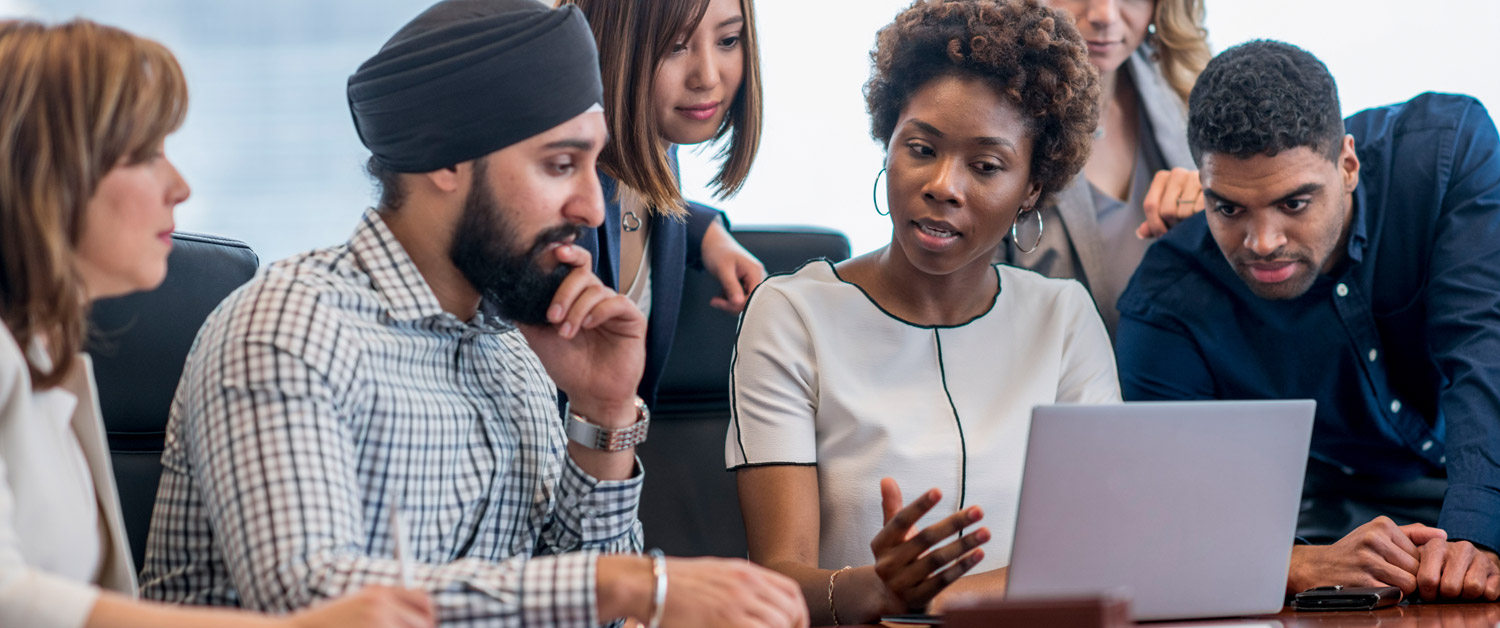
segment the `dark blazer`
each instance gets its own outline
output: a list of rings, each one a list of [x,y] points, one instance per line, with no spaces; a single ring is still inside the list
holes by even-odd
[[[651,311],[646,342],[646,362],[638,393],[651,407],[655,405],[657,387],[672,345],[680,308],[685,274],[688,267],[702,268],[701,246],[704,235],[714,220],[720,219],[721,213],[715,208],[689,201],[687,219],[682,220],[655,213],[650,217]],[[604,222],[598,229],[589,231],[576,243],[592,253],[595,274],[609,287],[619,290],[621,213],[616,196],[618,185],[610,176],[599,172],[606,205]]]

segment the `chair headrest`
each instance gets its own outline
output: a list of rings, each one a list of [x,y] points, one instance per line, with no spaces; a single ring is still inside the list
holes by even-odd
[[[728,407],[728,383],[733,345],[736,335],[737,317],[707,306],[711,297],[719,295],[722,290],[717,280],[706,273],[689,271],[685,278],[681,309],[672,348],[660,381],[655,417],[677,412],[719,411]],[[791,272],[811,259],[824,258],[837,262],[850,257],[850,244],[843,234],[835,230],[806,226],[759,226],[734,229],[734,236],[744,247],[761,260],[768,274]]]
[[[155,290],[96,302],[92,308],[87,349],[93,360],[103,418],[114,448],[120,438],[142,437],[159,443],[187,354],[206,316],[231,292],[248,281],[258,269],[258,258],[248,244],[230,239],[180,232],[174,234],[165,282]]]

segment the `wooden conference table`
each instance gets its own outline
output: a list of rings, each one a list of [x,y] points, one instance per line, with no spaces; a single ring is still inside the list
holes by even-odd
[[[1363,628],[1375,626],[1405,628],[1496,628],[1500,620],[1500,603],[1465,603],[1414,604],[1404,603],[1394,607],[1373,611],[1349,612],[1293,612],[1288,609],[1278,615],[1230,620],[1212,620],[1181,622],[1139,624],[1149,628],[1197,628],[1201,627],[1222,628]],[[866,626],[865,628],[893,628],[896,624]],[[994,628],[1007,628],[999,625]]]

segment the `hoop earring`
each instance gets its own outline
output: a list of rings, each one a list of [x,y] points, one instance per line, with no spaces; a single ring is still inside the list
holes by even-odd
[[[1011,238],[1012,242],[1021,253],[1028,254],[1034,251],[1038,248],[1044,232],[1044,223],[1040,211],[1031,208],[1027,208],[1022,210],[1013,223],[1011,230]],[[1028,248],[1021,247],[1019,243],[1018,228],[1020,216],[1029,213],[1036,215],[1038,236],[1032,246]]]
[[[872,186],[872,202],[878,215],[885,216],[889,215],[889,209],[883,212],[880,210],[878,200],[879,183],[882,176],[884,176],[886,172],[886,168],[883,167],[878,173]]]

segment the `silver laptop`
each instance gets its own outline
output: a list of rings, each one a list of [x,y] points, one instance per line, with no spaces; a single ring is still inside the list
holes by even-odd
[[[1281,610],[1316,405],[1312,400],[1289,401],[1133,403],[1107,406],[1062,405],[1037,407],[1033,413],[1019,505],[1007,594],[1011,598],[1048,598],[1102,594],[1129,595],[1134,619],[1151,620],[1237,616],[1273,613]]]

